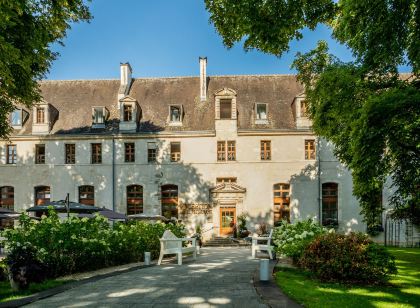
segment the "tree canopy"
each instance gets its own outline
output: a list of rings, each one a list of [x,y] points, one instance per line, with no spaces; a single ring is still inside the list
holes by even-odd
[[[331,28],[333,38],[349,47],[353,53],[354,61],[345,64],[329,52],[327,43],[321,40],[313,50],[305,54],[298,53],[293,64],[298,72],[297,79],[305,85],[306,100],[309,105],[309,114],[316,134],[331,141],[335,145],[334,153],[352,172],[355,196],[359,199],[364,217],[369,229],[373,231],[379,223],[383,208],[381,200],[382,189],[390,176],[392,195],[391,202],[394,206],[393,215],[398,218],[406,218],[420,225],[420,81],[419,77],[420,61],[420,2],[416,0],[297,0],[293,1],[283,0],[204,0],[210,13],[210,19],[223,39],[224,44],[230,48],[236,43],[244,41],[244,49],[255,49],[278,56],[287,51],[291,40],[302,38],[302,29],[315,29],[317,25],[324,24]],[[411,74],[398,74],[399,65],[409,65],[413,69]]]
[[[88,8],[83,0],[9,0],[0,2],[0,104],[1,108],[0,117],[0,138],[7,138],[12,129],[9,124],[9,115],[14,110],[16,105],[23,105],[28,107],[41,100],[38,82],[47,73],[52,62],[59,55],[51,50],[51,44],[57,42],[61,44],[71,24],[80,21],[89,21],[91,17]]]

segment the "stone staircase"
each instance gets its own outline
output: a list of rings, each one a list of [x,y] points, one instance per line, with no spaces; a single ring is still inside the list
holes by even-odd
[[[248,246],[251,244],[250,243],[242,239],[236,239],[220,237],[216,237],[203,243],[203,247],[237,247]]]

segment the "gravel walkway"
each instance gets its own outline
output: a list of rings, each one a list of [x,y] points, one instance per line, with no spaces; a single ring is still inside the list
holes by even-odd
[[[203,248],[196,261],[189,257],[184,257],[183,265],[177,266],[175,260],[164,259],[163,265],[138,270],[107,278],[91,283],[86,284],[34,303],[24,307],[239,307],[243,308],[250,307],[268,307],[262,303],[253,286],[252,279],[253,274],[257,268],[257,261],[252,259],[249,248],[215,248]]]

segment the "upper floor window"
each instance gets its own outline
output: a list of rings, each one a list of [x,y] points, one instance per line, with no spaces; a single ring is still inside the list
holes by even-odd
[[[218,141],[217,144],[217,160],[220,161],[235,161],[236,159],[236,142],[234,141]]]
[[[127,215],[138,214],[143,213],[143,187],[140,185],[130,185],[128,186],[127,187]]]
[[[171,105],[169,109],[170,113],[170,122],[175,123],[183,122],[182,121],[182,107],[178,105]]]
[[[232,100],[230,99],[221,99],[220,102],[220,119],[231,119],[232,117]]]
[[[125,143],[125,162],[135,162],[135,143]]]
[[[338,183],[323,183],[322,186],[322,225],[327,226],[338,226]]]
[[[102,147],[101,143],[92,143],[91,146],[91,163],[94,164],[102,163]]]
[[[235,177],[218,177],[220,178],[216,178],[216,184],[220,184],[227,183],[231,184],[232,183],[237,183],[237,178]]]
[[[35,145],[35,163],[38,164],[45,164],[45,144],[39,144]]]
[[[267,104],[263,103],[257,103],[256,106],[256,119],[259,120],[267,120]]]
[[[35,187],[35,205],[42,205],[50,202],[51,195],[50,188],[49,186],[39,186]]]
[[[260,146],[260,154],[261,160],[271,160],[271,141],[267,140],[263,141],[261,141]]]
[[[130,104],[124,104],[123,109],[123,120],[127,122],[133,120],[133,106]]]
[[[22,110],[20,109],[15,109],[11,114],[10,118],[10,122],[12,126],[21,126],[22,124]]]
[[[45,107],[37,107],[36,110],[36,122],[37,124],[41,124],[45,123]]]
[[[306,117],[308,116],[307,109],[307,104],[306,100],[301,100],[300,103],[300,116],[302,117]]]
[[[157,156],[157,148],[156,143],[152,142],[151,142],[147,144],[148,146],[148,154],[147,152],[148,161],[149,163],[154,162],[156,162]]]
[[[172,162],[176,162],[180,161],[181,157],[181,146],[180,142],[171,142],[170,144],[171,156],[171,160]]]
[[[7,145],[6,148],[6,163],[9,164],[16,164],[17,160],[17,146],[15,145]]]
[[[2,186],[4,187],[0,187],[0,207],[8,209],[13,211],[14,209],[14,187],[10,186]]]
[[[316,155],[315,144],[315,140],[305,140],[305,160],[314,160]]]
[[[82,185],[84,186],[79,186],[79,203],[87,205],[93,205],[95,204],[94,191],[94,186],[88,185]]]
[[[65,144],[65,163],[68,164],[75,164],[75,160],[76,150],[75,144]]]

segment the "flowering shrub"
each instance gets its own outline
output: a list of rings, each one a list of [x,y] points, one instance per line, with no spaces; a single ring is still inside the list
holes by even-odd
[[[395,258],[383,247],[371,241],[367,235],[360,233],[352,233],[345,235],[332,233],[320,236],[313,240],[306,248],[299,262],[301,266],[309,270],[322,280],[331,280],[349,282],[358,282],[369,283],[382,282],[390,274],[395,274],[397,271],[395,264]]]
[[[150,251],[153,257],[158,256],[160,248],[159,239],[167,228],[180,237],[185,237],[184,226],[179,224],[152,223],[136,221],[126,224],[118,223],[113,226],[109,224],[107,219],[99,215],[93,219],[72,217],[62,222],[55,212],[51,211],[48,217],[43,217],[39,222],[32,220],[26,215],[20,216],[20,227],[6,230],[2,235],[6,238],[5,245],[9,253],[7,259],[13,262],[14,251],[24,243],[34,248],[36,257],[48,270],[49,276],[54,277],[75,272],[90,270],[120,264],[143,260],[144,251]]]
[[[276,246],[276,252],[280,254],[285,255],[292,258],[296,264],[306,247],[316,236],[323,234],[327,232],[327,230],[311,219],[307,220],[301,221],[291,224],[285,221],[282,221],[279,226],[274,229],[273,234],[273,241]]]

